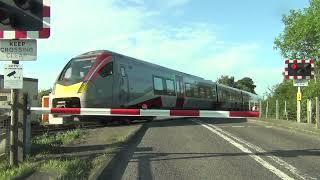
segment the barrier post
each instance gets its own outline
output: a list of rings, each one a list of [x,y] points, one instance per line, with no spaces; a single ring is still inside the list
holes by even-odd
[[[301,121],[301,89],[299,85],[297,95],[297,122],[300,123]]]

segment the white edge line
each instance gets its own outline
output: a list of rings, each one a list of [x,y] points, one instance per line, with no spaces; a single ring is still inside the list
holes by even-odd
[[[216,130],[211,127],[207,125],[202,123],[195,120],[191,120],[196,123],[197,123],[206,128],[212,132],[216,134],[236,147],[243,152],[246,153],[256,161],[264,167],[276,175],[280,178],[286,180],[292,180],[294,179],[272,165],[267,162],[257,155],[253,154],[253,152],[246,148],[242,145],[236,142],[230,138]]]
[[[298,169],[280,158],[273,155],[267,155],[267,157],[268,157],[275,161],[275,162],[291,172],[292,173],[302,179],[317,179],[307,175],[302,175],[302,174]],[[244,144],[249,147],[260,153],[267,153],[265,150],[249,142],[237,137],[226,131],[224,131],[220,128],[211,124],[207,124],[207,125],[212,127],[216,130],[230,137],[239,142]]]

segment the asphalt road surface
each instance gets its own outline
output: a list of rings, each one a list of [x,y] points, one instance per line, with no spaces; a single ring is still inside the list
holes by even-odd
[[[148,180],[157,179],[169,180],[174,179],[246,179],[320,179],[320,138],[316,136],[308,135],[274,127],[248,122],[244,119],[211,119],[191,118],[187,119],[160,120],[145,124],[132,140],[128,144],[106,168],[99,178],[104,179],[144,179]]]

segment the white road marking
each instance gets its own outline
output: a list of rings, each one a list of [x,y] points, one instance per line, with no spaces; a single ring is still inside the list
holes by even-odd
[[[270,158],[278,164],[288,170],[296,176],[297,176],[302,179],[317,179],[306,174],[302,174],[297,168],[293,166],[276,156],[272,155],[265,156]],[[256,151],[260,153],[267,154],[267,151],[253,144],[238,137],[226,131],[225,131],[218,127],[211,124],[207,124],[207,125],[212,127],[218,131],[225,134],[226,135],[241,143],[242,143]]]
[[[272,165],[267,162],[257,155],[253,154],[253,152],[239,143],[238,143],[222,133],[215,129],[211,127],[200,121],[195,120],[191,120],[201,125],[206,128],[212,132],[216,134],[236,147],[242,151],[242,152],[246,153],[256,161],[264,167],[275,174],[277,176],[282,179],[287,180],[292,180],[294,179]]]
[[[233,127],[246,127],[244,126],[230,126]],[[248,125],[248,127],[249,127],[249,126]]]

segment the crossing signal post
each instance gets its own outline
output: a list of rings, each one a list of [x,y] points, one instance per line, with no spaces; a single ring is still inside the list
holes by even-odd
[[[49,0],[0,0],[0,38],[5,39],[31,39],[48,38],[50,35],[50,4]]]
[[[287,80],[292,79],[294,82],[294,86],[298,86],[297,96],[296,94],[297,100],[297,122],[301,123],[301,101],[302,97],[301,88],[303,86],[308,86],[308,80],[313,79],[314,77],[314,60],[286,60],[285,63],[285,77]]]
[[[24,60],[36,60],[36,41],[33,39],[45,38],[49,38],[50,34],[50,0],[0,0],[0,36],[1,58],[0,60],[8,61],[12,61],[12,64],[19,64],[19,61]],[[10,165],[16,165],[25,159],[25,146],[28,146],[29,140],[24,139],[26,132],[27,122],[21,113],[22,112],[26,112],[26,102],[22,100],[22,96],[19,87],[11,87],[12,104],[11,111],[11,121],[10,154]],[[21,49],[29,49],[33,48],[32,52],[21,52]],[[24,146],[22,148],[18,146],[18,142],[24,142]],[[22,129],[19,124],[19,129],[18,130],[18,123],[23,125]]]

